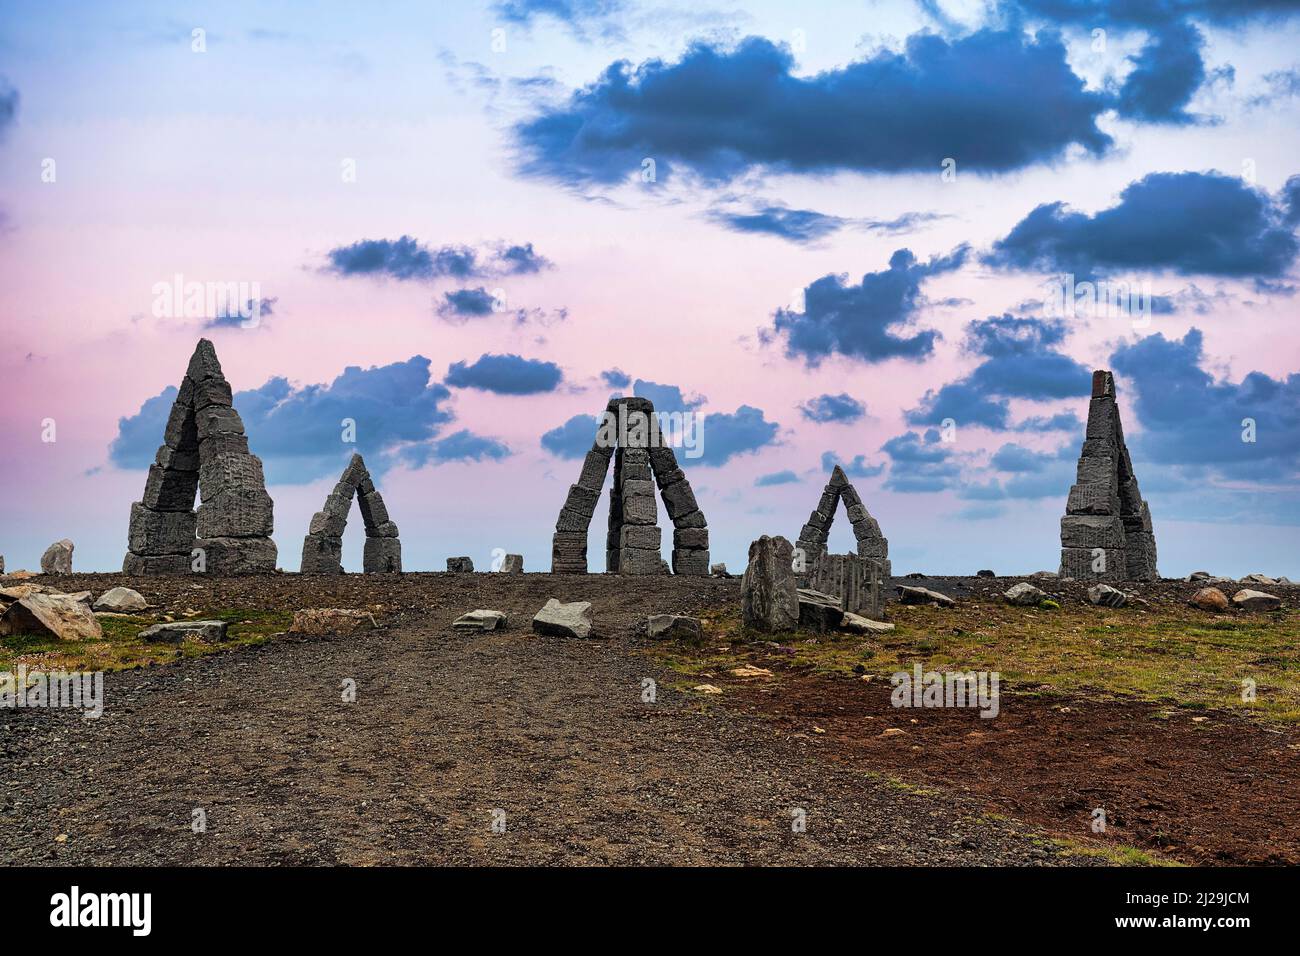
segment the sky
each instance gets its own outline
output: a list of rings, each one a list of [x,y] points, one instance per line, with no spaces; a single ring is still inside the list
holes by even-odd
[[[712,557],[739,572],[757,535],[797,537],[835,463],[842,463],[888,540],[895,572],[1024,574],[1059,564],[1059,523],[1081,445],[1092,369],[1114,370],[1127,441],[1154,521],[1161,574],[1266,572],[1300,578],[1300,335],[1294,323],[1300,238],[1300,0],[1055,0],[676,4],[647,0],[508,0],[438,4],[7,2],[0,6],[0,422],[0,551],[9,570],[35,567],[49,542],[71,538],[79,570],[120,569],[130,513],[197,339],[213,340],[273,496],[280,567],[297,571],[303,534],[353,451],[363,452],[400,530],[407,570],[443,570],[446,556],[523,553],[527,570],[548,570],[552,527],[610,396],[634,393],[702,420],[703,455],[682,460],[711,529]],[[355,519],[345,535],[344,568],[359,571],[363,531]],[[830,534],[834,551],[853,549],[842,511]],[[603,569],[603,506],[588,560]],[[213,294],[192,302],[169,291],[188,284]]]

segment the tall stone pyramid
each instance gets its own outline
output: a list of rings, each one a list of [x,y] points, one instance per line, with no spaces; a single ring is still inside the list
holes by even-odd
[[[200,339],[191,359],[165,429],[164,441],[149,472],[142,500],[132,504],[129,531],[129,549],[123,563],[124,573],[141,575],[203,572],[219,575],[275,571],[277,550],[270,536],[273,531],[273,502],[266,491],[261,460],[250,452],[242,421],[232,405],[232,394],[210,340]],[[196,512],[194,508],[196,492],[201,502]]]
[[[401,548],[396,524],[390,520],[383,498],[375,487],[361,455],[354,453],[334,489],[326,499],[323,509],[314,515],[303,544],[301,573],[342,573],[341,557],[342,539],[354,494],[360,509],[366,533],[366,541],[363,557],[363,572],[401,572]]]
[[[603,422],[585,459],[578,483],[572,486],[558,519],[553,540],[552,573],[587,573],[587,533],[612,459],[615,465],[606,544],[606,559],[608,572],[635,575],[664,573],[655,491],[656,487],[675,529],[671,568],[673,574],[708,575],[708,525],[671,447],[655,438],[659,434],[648,427],[656,412],[648,399],[629,397],[612,399],[605,412],[606,420],[622,423],[616,430],[625,441],[609,441],[610,428]]]
[[[801,530],[796,546],[804,551],[806,568],[811,568],[819,557],[825,553],[837,503],[843,501],[856,540],[858,557],[874,559],[885,578],[892,575],[892,567],[888,555],[888,540],[883,536],[879,524],[869,513],[841,466],[835,465],[829,482],[824,489],[818,505]]]
[[[1065,516],[1061,519],[1061,576],[1082,580],[1111,581],[1147,581],[1157,579],[1155,539],[1148,504],[1142,499],[1123,435],[1112,372],[1099,370],[1093,372],[1092,391],[1086,433],[1078,465],[1076,482],[1069,491]]]

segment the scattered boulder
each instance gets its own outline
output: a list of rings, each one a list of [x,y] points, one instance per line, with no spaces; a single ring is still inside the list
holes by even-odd
[[[331,634],[347,635],[374,629],[378,626],[372,614],[362,610],[327,608],[312,608],[295,611],[290,633],[318,635]]]
[[[1240,609],[1247,611],[1270,611],[1279,609],[1282,603],[1280,598],[1263,592],[1249,589],[1243,589],[1234,594],[1232,600],[1233,604]]]
[[[130,588],[119,586],[111,589],[103,594],[93,605],[94,610],[112,612],[127,613],[145,610],[149,606],[140,593]]]
[[[7,577],[13,580],[27,580],[36,576],[37,576],[38,572],[34,572],[23,569],[8,573]]]
[[[936,605],[942,607],[953,607],[956,602],[951,598],[941,593],[921,587],[898,585],[899,603],[911,605]]]
[[[646,636],[658,640],[679,640],[693,642],[701,642],[703,635],[702,622],[698,619],[680,615],[661,614],[650,616],[646,622]]]
[[[102,627],[87,603],[76,596],[48,593],[30,593],[9,605],[0,616],[0,635],[22,634],[26,633],[52,636],[60,640],[81,641],[94,641],[103,639]]]
[[[1057,579],[1060,573],[1046,570],[1040,570],[1029,575],[1029,577],[1039,579]]]
[[[523,556],[518,554],[506,554],[500,568],[500,573],[515,574],[523,573],[524,568],[523,561]]]
[[[865,634],[882,634],[892,632],[895,628],[895,624],[875,621],[850,612],[845,612],[840,623],[840,628],[852,633]]]
[[[692,688],[696,692],[708,695],[717,695],[722,693],[722,690],[716,686],[711,684],[700,684],[702,685],[697,685]]]
[[[921,572],[910,572],[902,576],[904,579],[913,580],[922,580],[928,576]]]
[[[467,556],[459,556],[446,558],[447,571],[454,573],[466,573],[473,572],[474,568],[473,563],[471,558]]]
[[[747,664],[731,669],[729,672],[732,676],[740,678],[770,678],[774,676],[773,672],[768,669]]]
[[[4,557],[0,554],[0,575],[3,575],[5,571]]]
[[[592,632],[591,602],[561,603],[558,599],[551,598],[544,607],[532,619],[533,630],[538,634],[550,636],[585,638],[590,636]]]
[[[1277,580],[1261,573],[1251,573],[1241,578],[1239,583],[1244,584],[1255,584],[1267,586],[1274,586],[1279,583]]]
[[[40,561],[42,573],[49,574],[72,574],[72,559],[75,546],[71,540],[65,538],[58,541],[48,547],[42,556]]]
[[[840,599],[832,595],[809,588],[798,588],[797,592],[799,609],[799,625],[819,631],[833,630],[839,626],[844,616],[844,612]]]
[[[1208,580],[1212,577],[1209,571],[1193,571],[1184,579],[1189,583],[1199,581]]]
[[[456,619],[452,624],[453,630],[470,631],[485,631],[504,630],[508,623],[507,616],[502,612],[490,609],[476,609],[465,614]]]
[[[226,621],[210,621],[192,621],[166,622],[154,625],[140,632],[138,638],[148,642],[180,643],[189,637],[204,643],[214,643],[226,640],[228,625]]]
[[[800,619],[800,604],[795,574],[792,568],[793,547],[785,537],[764,535],[751,543],[748,553],[748,564],[742,577],[741,594],[743,622],[746,627],[770,633],[794,630]]]
[[[725,563],[715,563],[710,566],[709,573],[711,577],[726,578],[733,577],[728,571]],[[3,566],[0,566],[1,571]]]
[[[1047,599],[1048,595],[1040,589],[1026,582],[1020,582],[1013,586],[1004,593],[1004,598],[1008,604],[1021,607],[1036,606],[1042,601]]]
[[[976,576],[980,578],[995,578],[996,576],[994,571],[987,569],[978,570]]]
[[[1104,583],[1099,583],[1089,588],[1087,592],[1088,600],[1095,605],[1116,608],[1124,607],[1128,600],[1128,596],[1122,591]]]
[[[43,593],[56,594],[61,593],[56,590],[42,585],[34,584],[19,584],[0,589],[0,607],[34,594]]]
[[[1206,587],[1197,591],[1189,600],[1190,604],[1203,610],[1218,612],[1229,610],[1229,603],[1227,597],[1222,591],[1214,587]]]

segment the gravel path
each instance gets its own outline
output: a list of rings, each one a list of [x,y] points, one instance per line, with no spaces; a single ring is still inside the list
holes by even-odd
[[[825,758],[817,734],[778,729],[767,719],[712,708],[639,653],[634,624],[650,610],[688,610],[738,597],[737,583],[659,579],[631,591],[617,579],[428,574],[388,580],[353,575],[330,583],[293,576],[203,584],[131,581],[152,600],[215,607],[285,606],[285,597],[301,589],[304,607],[331,591],[336,606],[386,605],[388,627],[353,638],[278,638],[263,646],[106,676],[106,713],[97,721],[66,712],[10,711],[0,714],[0,864],[1008,864],[1078,862],[1014,823],[980,819],[977,805],[954,796],[915,792]],[[592,599],[603,641],[538,638],[527,621],[548,596]],[[456,611],[492,606],[511,614],[511,630],[491,635],[455,635],[448,626]],[[67,578],[97,591],[124,581],[120,575]],[[657,680],[657,702],[641,702],[646,677]],[[791,832],[795,807],[806,811],[806,832]],[[344,679],[356,681],[356,702],[342,701]],[[196,809],[206,815],[206,833],[191,832]],[[504,812],[504,832],[493,832],[494,811]]]

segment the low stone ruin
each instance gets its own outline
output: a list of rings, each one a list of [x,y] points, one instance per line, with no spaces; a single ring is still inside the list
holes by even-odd
[[[572,486],[558,519],[553,540],[552,573],[587,573],[587,536],[611,460],[615,464],[606,543],[606,570],[614,574],[651,575],[666,573],[661,554],[662,533],[658,523],[656,488],[674,525],[671,573],[706,576],[709,572],[709,541],[707,523],[672,448],[661,440],[652,403],[648,399],[627,397],[611,399],[592,446],[585,458],[578,483]]]
[[[741,591],[742,617],[745,627],[768,633],[776,633],[793,630],[799,622],[800,612],[797,583],[793,569],[793,548],[785,537],[764,535],[750,544],[748,555],[748,563],[742,578]]]
[[[878,564],[884,577],[892,576],[892,567],[888,555],[888,541],[883,535],[877,521],[871,516],[841,467],[836,464],[829,482],[825,487],[818,505],[800,532],[796,547],[803,550],[806,568],[812,568],[818,557],[825,553],[837,503],[843,501],[857,544],[858,557],[871,559]]]
[[[363,558],[363,571],[367,573],[401,572],[402,568],[398,527],[390,519],[384,500],[376,488],[361,455],[354,453],[333,490],[327,497],[322,509],[313,516],[303,543],[301,573],[339,574],[343,571],[341,562],[342,538],[354,494],[362,515],[366,536]]]
[[[200,570],[219,575],[275,571],[277,548],[270,536],[273,531],[273,503],[265,488],[261,459],[250,453],[242,421],[232,404],[232,394],[210,340],[200,339],[191,359],[166,425],[163,443],[149,472],[142,500],[132,504],[129,531],[129,550],[123,562],[123,572],[131,575],[180,574]],[[201,502],[196,512],[194,508],[196,493]]]
[[[876,620],[882,619],[884,608],[881,590],[881,569],[877,560],[847,554],[841,555],[822,553],[813,563],[806,573],[807,587],[836,598],[842,610]]]
[[[1066,513],[1061,522],[1061,553],[1060,576],[1089,581],[1149,581],[1157,579],[1156,548],[1148,504],[1142,499],[1123,435],[1112,372],[1099,370],[1093,372],[1092,391],[1085,437],[1077,468],[1077,478],[1068,495]]]

